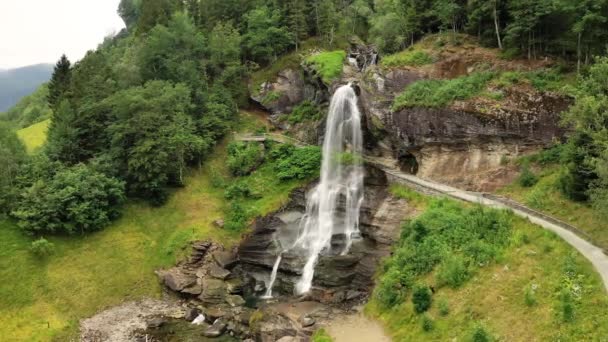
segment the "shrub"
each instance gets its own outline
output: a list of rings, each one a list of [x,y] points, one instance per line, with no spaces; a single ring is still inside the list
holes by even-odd
[[[241,203],[237,201],[233,201],[230,205],[225,216],[224,228],[231,231],[238,232],[244,230],[247,226],[252,217],[256,214],[252,212]]]
[[[494,341],[494,339],[492,335],[480,324],[476,324],[473,328],[470,335],[469,341],[474,342],[490,342]]]
[[[530,164],[526,163],[522,166],[522,170],[520,175],[518,179],[518,183],[523,187],[531,187],[535,185],[538,181],[538,177],[530,170],[529,165]]]
[[[258,198],[261,196],[254,192],[246,181],[236,181],[226,188],[224,195],[226,199],[247,198]]]
[[[437,274],[437,281],[440,286],[446,285],[455,288],[459,287],[465,283],[470,277],[470,273],[464,258],[460,256],[456,255],[450,255],[439,267]]]
[[[309,147],[297,148],[293,147],[289,149],[291,153],[284,153],[287,151],[282,148],[280,152],[275,155],[278,156],[275,166],[275,170],[278,178],[285,181],[286,180],[298,179],[300,180],[309,179],[314,177],[318,177],[321,165],[321,151],[319,147],[315,146],[307,146]]]
[[[264,160],[264,149],[263,144],[239,142],[229,144],[228,149],[227,165],[231,173],[236,176],[244,176],[249,174],[255,170]]]
[[[342,50],[336,50],[338,51],[324,52],[308,57],[306,60],[307,63],[312,65],[321,77],[322,80],[327,84],[329,84],[340,77],[342,73],[343,65],[344,61],[346,57],[346,52]]]
[[[412,300],[414,307],[415,313],[422,313],[426,311],[430,308],[432,300],[432,293],[429,287],[425,285],[419,285],[414,288],[412,296]]]
[[[402,272],[398,269],[392,268],[382,276],[379,283],[374,290],[374,295],[375,297],[383,307],[390,308],[402,302],[413,284],[413,275],[408,272]]]
[[[442,316],[446,316],[448,315],[450,311],[449,308],[449,304],[447,300],[445,299],[440,299],[438,303],[438,310],[440,315]]]
[[[332,342],[333,340],[329,334],[324,330],[326,329],[319,329],[317,330],[316,330],[312,337],[312,342]]]
[[[465,100],[477,95],[485,88],[487,83],[495,76],[490,72],[479,72],[449,80],[424,80],[418,81],[409,86],[406,90],[395,98],[392,109],[395,111],[408,107],[443,107],[456,100]]]
[[[432,331],[434,328],[434,322],[430,317],[425,314],[422,318],[422,327],[423,331],[428,332]]]
[[[527,306],[530,307],[534,306],[537,303],[536,298],[536,286],[537,285],[533,284],[528,286],[524,289],[524,301]]]
[[[40,258],[44,258],[51,255],[53,253],[55,249],[55,245],[47,240],[43,238],[39,238],[41,239],[36,240],[31,243],[30,250],[34,255]]]
[[[429,54],[423,51],[419,50],[407,50],[391,55],[387,56],[382,59],[381,64],[386,67],[416,66],[420,66],[432,63],[434,61]]]
[[[59,170],[48,179],[40,179],[28,188],[24,189],[16,209],[12,214],[19,220],[19,226],[28,232],[33,233],[45,232],[54,233],[68,233],[85,232],[99,230],[108,225],[111,221],[119,216],[119,209],[125,198],[124,193],[124,183],[94,170],[87,166],[80,164],[73,167]]]
[[[316,105],[309,101],[304,101],[293,109],[292,113],[288,116],[287,121],[292,124],[300,123],[302,122],[319,120],[321,116],[320,110]]]

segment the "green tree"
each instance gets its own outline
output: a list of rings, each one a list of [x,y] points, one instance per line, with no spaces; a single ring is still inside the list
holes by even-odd
[[[40,178],[31,186],[24,189],[15,209],[12,213],[19,221],[19,226],[26,231],[33,234],[46,232],[51,233],[82,233],[102,229],[118,216],[120,206],[124,200],[124,184],[120,181],[93,170],[82,164],[69,168],[59,169],[50,179]]]
[[[281,17],[278,10],[270,10],[267,6],[262,6],[251,11],[245,16],[247,24],[246,32],[244,36],[244,43],[249,55],[254,61],[263,62],[270,62],[276,60],[279,54],[285,51],[291,45],[291,38],[287,28],[280,25]]]
[[[66,55],[64,53],[56,64],[50,81],[48,85],[49,92],[47,100],[51,109],[56,110],[61,102],[68,94],[70,88],[71,76],[71,64]]]
[[[61,161],[66,164],[71,165],[78,163],[82,158],[82,152],[79,145],[79,129],[76,124],[77,116],[73,107],[68,100],[63,100],[56,111],[54,111],[48,132],[47,143],[45,147],[47,155],[53,160]]]
[[[19,139],[14,131],[8,124],[0,122],[0,214],[5,214],[10,208],[14,202],[16,193],[17,184],[16,180],[22,168],[23,163],[26,161],[26,151],[24,145]]]
[[[604,214],[608,213],[608,173],[606,168],[608,164],[608,57],[602,57],[590,68],[588,76],[581,81],[575,103],[564,116],[565,121],[576,133],[568,142],[575,148],[574,157],[570,160],[574,162],[584,160],[581,164],[590,166],[594,172],[597,179],[593,180],[584,169],[569,167],[569,171],[577,190],[589,184],[589,194],[594,205],[600,213]]]
[[[310,11],[305,0],[290,0],[288,4],[288,12],[287,19],[289,31],[292,35],[296,50],[298,51],[300,44],[301,40],[305,39],[308,35],[308,29],[307,13]]]
[[[137,22],[139,17],[142,0],[121,0],[119,4],[118,11],[119,16],[121,17],[125,24],[127,29],[131,29]]]
[[[137,30],[139,34],[144,34],[146,33],[157,25],[166,25],[171,18],[174,12],[178,9],[180,4],[178,0],[141,0],[141,4],[139,7],[139,14],[137,24]]]
[[[336,33],[339,26],[339,19],[337,11],[333,1],[331,0],[317,0],[314,2],[316,29],[317,34],[322,37],[324,41],[329,47],[333,47],[333,45]]]
[[[181,184],[183,172],[186,163],[200,159],[203,151],[204,143],[195,133],[196,127],[186,113],[192,104],[188,87],[182,84],[173,85],[165,81],[152,81],[141,87],[135,87],[117,93],[106,100],[116,118],[108,129],[111,137],[111,153],[120,173],[126,181],[129,194],[144,197],[155,203],[161,203],[166,197],[165,188],[172,184]]]

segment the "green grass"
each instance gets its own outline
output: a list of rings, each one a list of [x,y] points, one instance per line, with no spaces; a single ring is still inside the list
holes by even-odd
[[[560,219],[578,228],[588,235],[591,242],[605,249],[608,249],[608,223],[600,217],[594,208],[587,203],[577,202],[571,200],[564,196],[560,190],[558,184],[560,176],[560,166],[555,164],[543,166],[541,170],[535,172],[538,179],[537,183],[530,187],[525,187],[517,182],[515,182],[499,190],[498,193],[504,196],[509,197],[526,205]]]
[[[306,59],[306,62],[312,65],[319,74],[324,83],[329,84],[338,79],[342,75],[343,64],[346,57],[346,52],[343,50],[335,50],[337,51],[322,52],[311,56]]]
[[[406,90],[395,98],[392,108],[395,111],[408,107],[444,107],[456,100],[465,100],[477,96],[485,89],[487,84],[495,75],[493,72],[479,72],[468,75],[448,80],[424,80],[418,81],[409,86]]]
[[[312,336],[312,342],[332,342],[333,340],[329,334],[327,333],[325,329],[317,329]]]
[[[410,293],[402,298],[392,308],[388,308],[374,295],[365,312],[382,320],[394,341],[418,341],[425,340],[448,341],[470,341],[473,334],[482,328],[496,339],[507,341],[577,341],[606,340],[608,336],[608,298],[601,280],[590,263],[554,234],[506,212],[511,223],[505,246],[492,262],[475,266],[468,280],[458,287],[442,286],[438,283],[439,267],[434,268],[431,272],[413,278],[412,283],[432,285],[435,289],[430,310],[424,314],[416,314]],[[471,228],[457,224],[459,220],[452,210],[426,211],[426,222],[452,236],[456,237],[452,231]],[[569,323],[563,316],[563,303],[559,292],[568,290],[573,292],[574,319]],[[432,329],[425,329],[425,320],[432,320]],[[530,288],[534,288],[534,304],[530,303]],[[469,207],[473,206],[459,203],[458,206]],[[399,246],[393,255],[399,255]]]
[[[2,341],[66,341],[77,338],[78,320],[94,314],[98,311],[118,304],[126,300],[161,296],[161,290],[153,271],[159,268],[170,266],[189,252],[185,246],[193,239],[210,239],[230,246],[238,242],[241,233],[216,228],[212,222],[223,217],[228,203],[224,197],[224,189],[215,187],[212,183],[218,172],[227,172],[225,164],[227,141],[217,147],[214,153],[200,170],[192,170],[187,178],[187,186],[174,192],[165,206],[154,208],[142,203],[131,202],[125,207],[121,218],[103,231],[83,236],[69,237],[44,236],[56,246],[53,254],[41,262],[28,251],[33,238],[25,235],[11,221],[0,221],[0,280],[0,334]],[[263,188],[262,197],[247,203],[261,214],[274,210],[287,200],[288,191],[299,184],[294,183],[279,183],[268,171],[263,169],[251,176],[253,182]],[[239,129],[258,129],[263,125],[260,119],[245,113]]]
[[[433,63],[433,59],[427,52],[420,50],[413,49],[415,50],[407,50],[383,57],[380,64],[385,67],[393,67],[416,66],[420,66]]]
[[[314,48],[320,44],[318,39],[312,38],[302,42],[299,52],[294,51],[286,54],[280,57],[274,62],[267,66],[257,70],[250,75],[250,83],[252,87],[252,93],[255,95],[259,93],[261,85],[265,82],[274,82],[279,72],[289,68],[298,71],[304,55],[310,50]]]
[[[50,119],[48,119],[17,131],[17,135],[23,142],[26,146],[28,153],[32,153],[42,146],[46,140],[46,134],[50,123]]]

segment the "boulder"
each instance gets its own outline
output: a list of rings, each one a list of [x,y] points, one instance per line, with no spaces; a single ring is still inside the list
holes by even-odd
[[[217,264],[218,265],[223,268],[228,270],[235,266],[238,261],[235,254],[230,252],[224,251],[217,251],[212,254],[213,258]]]
[[[226,296],[226,301],[229,305],[233,307],[237,307],[245,305],[245,301],[241,296],[237,295],[230,295]]]
[[[214,338],[221,336],[226,330],[227,324],[225,323],[220,319],[219,319],[214,322],[212,326],[205,330],[203,334],[205,337]]]
[[[226,292],[226,285],[224,281],[216,279],[209,278],[204,280],[202,288],[202,292],[199,298],[204,304],[212,305],[219,304],[223,303],[225,298]]]
[[[193,275],[184,273],[181,268],[172,268],[165,271],[160,271],[160,276],[164,284],[172,290],[175,291],[180,292],[186,288],[196,283],[196,277]]]
[[[157,329],[163,326],[163,325],[167,323],[167,319],[163,317],[155,317],[147,322],[147,328],[150,329]]]
[[[210,266],[208,270],[210,276],[214,278],[224,280],[229,276],[230,276],[231,272],[215,264],[210,265]]]
[[[200,314],[200,310],[197,308],[190,308],[186,310],[185,319],[191,322],[196,319],[199,315]]]
[[[201,285],[197,283],[182,290],[180,292],[187,294],[194,295],[196,296],[201,294],[202,292],[202,287]]]
[[[307,315],[300,317],[299,322],[303,328],[309,327],[315,324],[316,323],[315,319]]]
[[[243,285],[244,287],[243,281],[239,278],[234,278],[226,281],[226,288],[228,293],[231,294],[242,294],[243,292]]]
[[[204,313],[206,320],[212,323],[216,321],[217,319],[226,317],[230,316],[230,312],[228,308],[224,307],[217,305],[219,306],[214,306],[209,308],[205,308]]]

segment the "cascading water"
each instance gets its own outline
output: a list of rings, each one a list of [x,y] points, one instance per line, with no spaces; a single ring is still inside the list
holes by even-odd
[[[326,125],[320,183],[308,195],[306,213],[300,223],[300,232],[294,244],[289,249],[296,248],[304,252],[306,259],[301,278],[296,285],[296,293],[303,294],[310,290],[318,257],[323,251],[331,249],[331,239],[334,234],[344,234],[345,239],[342,254],[346,254],[352,245],[352,240],[359,234],[359,213],[363,198],[363,183],[364,173],[362,163],[362,140],[361,117],[357,104],[357,96],[352,86],[348,84],[337,89],[332,99]],[[282,254],[281,252],[275,263],[266,295],[270,296]],[[344,216],[338,215],[338,206],[343,199],[344,207]]]
[[[352,239],[359,233],[359,212],[363,197],[362,139],[361,117],[357,104],[357,97],[353,87],[349,84],[338,88],[332,99],[326,125],[320,183],[311,192],[308,199],[306,213],[301,222],[301,233],[296,241],[295,246],[307,251],[307,260],[302,272],[302,276],[296,285],[296,292],[300,294],[308,292],[311,287],[315,268],[319,255],[322,251],[331,247],[331,239],[335,232],[343,232],[345,239],[345,247],[341,254],[347,253],[352,243]],[[344,217],[341,221],[337,215],[338,205],[342,195],[345,200]]]

